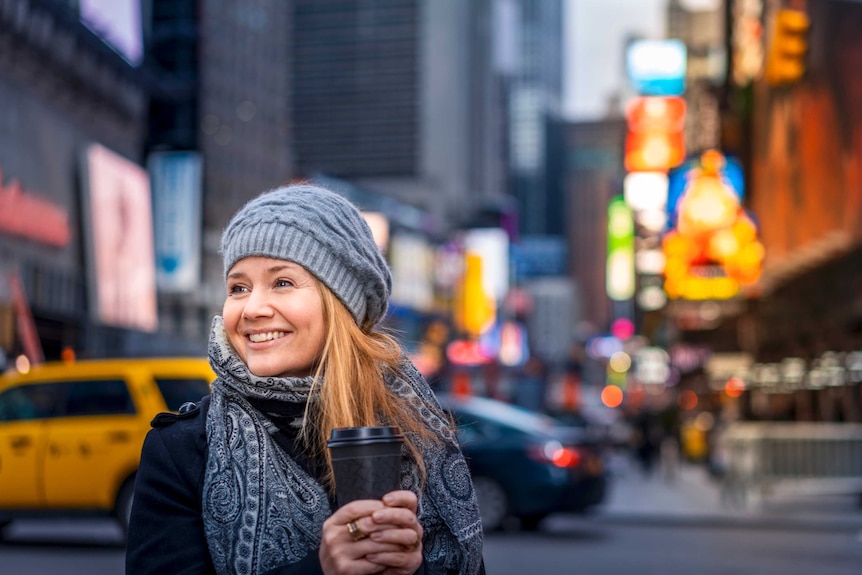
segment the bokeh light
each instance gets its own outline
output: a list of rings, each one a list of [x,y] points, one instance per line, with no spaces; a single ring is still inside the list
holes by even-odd
[[[623,399],[623,391],[618,386],[612,385],[606,385],[601,393],[601,400],[604,405],[610,408],[615,408],[621,406]]]
[[[26,374],[30,372],[31,364],[27,356],[22,354],[16,357],[15,364],[16,369],[19,373]]]
[[[679,394],[677,401],[679,407],[683,410],[688,411],[692,410],[696,408],[698,404],[698,398],[696,393],[690,390],[682,390]]]

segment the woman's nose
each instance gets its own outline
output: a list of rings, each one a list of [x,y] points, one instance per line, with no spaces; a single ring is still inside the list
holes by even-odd
[[[271,304],[269,293],[265,290],[259,289],[255,290],[253,289],[246,301],[243,311],[243,316],[250,319],[264,317],[271,317],[273,314],[273,308]]]

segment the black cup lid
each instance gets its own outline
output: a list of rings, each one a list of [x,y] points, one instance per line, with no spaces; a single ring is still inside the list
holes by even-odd
[[[404,439],[399,427],[395,426],[369,426],[365,427],[356,427],[340,428],[332,430],[328,444],[348,442],[358,442],[365,443],[381,441],[400,441]]]

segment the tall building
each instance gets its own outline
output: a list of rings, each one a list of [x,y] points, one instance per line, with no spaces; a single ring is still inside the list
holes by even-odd
[[[686,87],[687,119],[685,133],[686,146],[689,153],[696,153],[719,146],[720,134],[720,98],[727,71],[727,63],[725,21],[725,9],[722,2],[695,8],[686,8],[689,3],[673,0],[668,3],[667,22],[667,37],[681,40],[685,43],[687,52]]]
[[[427,211],[442,221],[456,225],[486,202],[505,192],[505,153],[503,137],[503,86],[493,65],[495,38],[494,0],[469,2],[418,0],[347,2],[331,0],[295,0],[292,28],[292,120],[297,174],[308,177],[320,172],[349,181],[361,187]]]
[[[561,0],[501,0],[505,10],[512,12],[514,51],[512,71],[508,81],[508,134],[511,187],[518,206],[520,232],[527,234],[546,234],[549,215],[561,208],[556,203],[560,199],[551,200],[551,183],[546,162],[549,122],[560,117],[563,86],[563,4]]]
[[[481,214],[500,209],[514,190],[535,232],[545,231],[548,214],[558,212],[547,198],[546,123],[559,107],[562,89],[562,0],[388,0],[348,1],[324,0],[260,1],[250,5],[236,1],[150,0],[146,5],[146,64],[160,80],[161,90],[152,97],[149,151],[195,150],[203,159],[202,274],[197,291],[162,295],[162,317],[184,333],[202,333],[222,298],[218,234],[232,211],[256,192],[293,178],[326,178],[352,199],[383,211],[392,223],[442,238],[449,229],[471,226]]]
[[[149,0],[145,5],[145,63],[159,81],[161,88],[151,100],[148,152],[195,151],[202,160],[201,183],[203,192],[200,212],[192,215],[202,230],[201,274],[196,286],[182,293],[160,293],[161,316],[188,337],[206,338],[212,313],[219,310],[224,299],[222,262],[218,252],[220,233],[232,213],[258,193],[293,179],[290,116],[289,70],[292,3],[278,0],[260,0],[252,4],[238,0]]]
[[[624,173],[623,154],[627,127],[625,118],[611,117],[603,120],[569,123],[565,128],[565,154],[568,160],[565,166],[565,190],[566,194],[565,215],[568,224],[567,239],[569,248],[572,274],[578,283],[581,300],[582,320],[599,330],[607,330],[616,316],[606,289],[607,239],[607,213],[610,200],[621,193]]]

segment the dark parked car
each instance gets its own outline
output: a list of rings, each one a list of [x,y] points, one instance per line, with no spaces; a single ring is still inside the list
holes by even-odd
[[[460,442],[472,475],[484,529],[488,531],[499,529],[507,517],[518,517],[522,529],[535,529],[547,515],[557,512],[582,513],[605,500],[606,474],[598,448],[585,437],[582,430],[569,427],[550,417],[499,401],[480,397],[463,398],[442,394],[437,398],[456,420]]]

